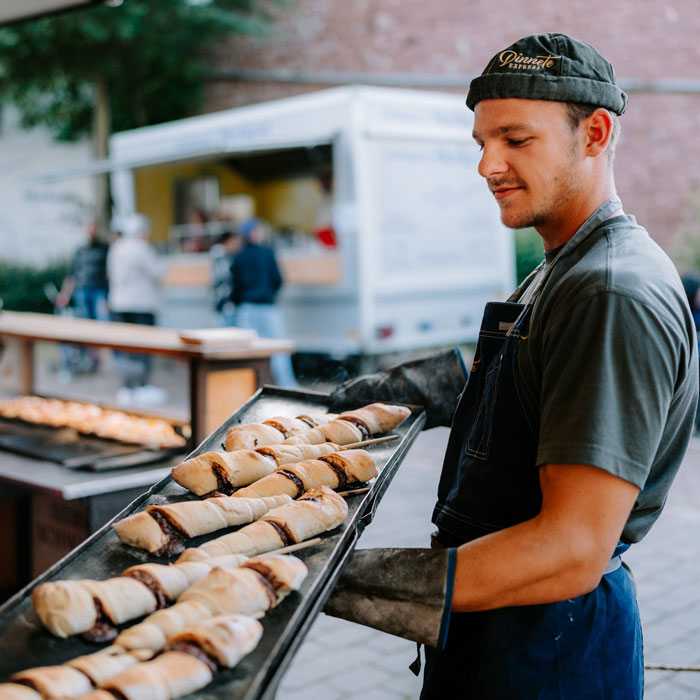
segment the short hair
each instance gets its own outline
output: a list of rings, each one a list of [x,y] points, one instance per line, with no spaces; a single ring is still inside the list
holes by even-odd
[[[607,148],[607,153],[608,165],[612,167],[613,162],[621,128],[618,115],[611,111],[597,105],[586,103],[565,103],[567,119],[572,130],[577,129],[581,121],[589,116],[597,109],[606,109],[612,120],[612,131]]]

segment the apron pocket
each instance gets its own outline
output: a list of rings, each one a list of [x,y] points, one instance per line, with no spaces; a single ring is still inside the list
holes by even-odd
[[[485,377],[479,405],[465,441],[465,451],[467,455],[482,460],[487,460],[490,452],[494,412],[497,399],[504,354],[499,354],[493,361],[489,367]]]

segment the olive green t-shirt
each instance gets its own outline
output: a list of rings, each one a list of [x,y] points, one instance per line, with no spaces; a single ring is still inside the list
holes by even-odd
[[[524,408],[538,441],[537,465],[582,463],[595,466],[624,479],[641,489],[622,536],[624,542],[638,542],[658,517],[692,434],[699,385],[697,343],[694,324],[675,266],[631,215],[614,216],[593,232],[575,236],[556,259],[535,303],[528,334],[518,348],[519,389]]]

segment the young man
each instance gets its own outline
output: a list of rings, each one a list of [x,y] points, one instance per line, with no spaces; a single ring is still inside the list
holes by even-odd
[[[591,46],[561,34],[527,36],[497,54],[470,87],[466,105],[474,111],[474,138],[482,150],[479,171],[500,206],[503,223],[512,228],[534,226],[544,240],[545,261],[506,302],[487,305],[470,378],[456,408],[433,515],[435,545],[444,548],[443,558],[432,560],[434,579],[444,584],[445,597],[436,648],[428,648],[422,698],[444,698],[455,687],[467,698],[509,699],[585,698],[632,700],[643,697],[642,636],[633,582],[619,555],[645,535],[659,514],[692,432],[698,390],[696,332],[674,265],[629,214],[625,214],[615,192],[612,163],[618,116],[625,111],[627,97],[616,84],[612,66]],[[459,382],[438,395],[420,376],[420,362],[409,369],[356,380],[338,391],[335,399],[350,402],[359,397],[422,401],[429,413],[454,401]],[[395,376],[400,376],[400,395],[390,387]],[[446,374],[458,378],[453,364]]]

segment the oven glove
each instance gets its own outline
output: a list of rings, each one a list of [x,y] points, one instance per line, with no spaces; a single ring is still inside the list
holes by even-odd
[[[329,615],[367,626],[391,634],[433,647],[444,648],[449,624],[457,549],[407,549],[387,548],[356,550],[350,558],[325,605],[324,612]]]
[[[335,412],[343,409],[354,408],[373,401],[381,401],[420,405],[424,407],[426,415],[425,429],[441,426],[450,427],[460,394],[464,388],[468,374],[460,350],[456,348],[418,360],[411,361],[376,373],[360,376],[342,383],[330,395],[330,411]]]

